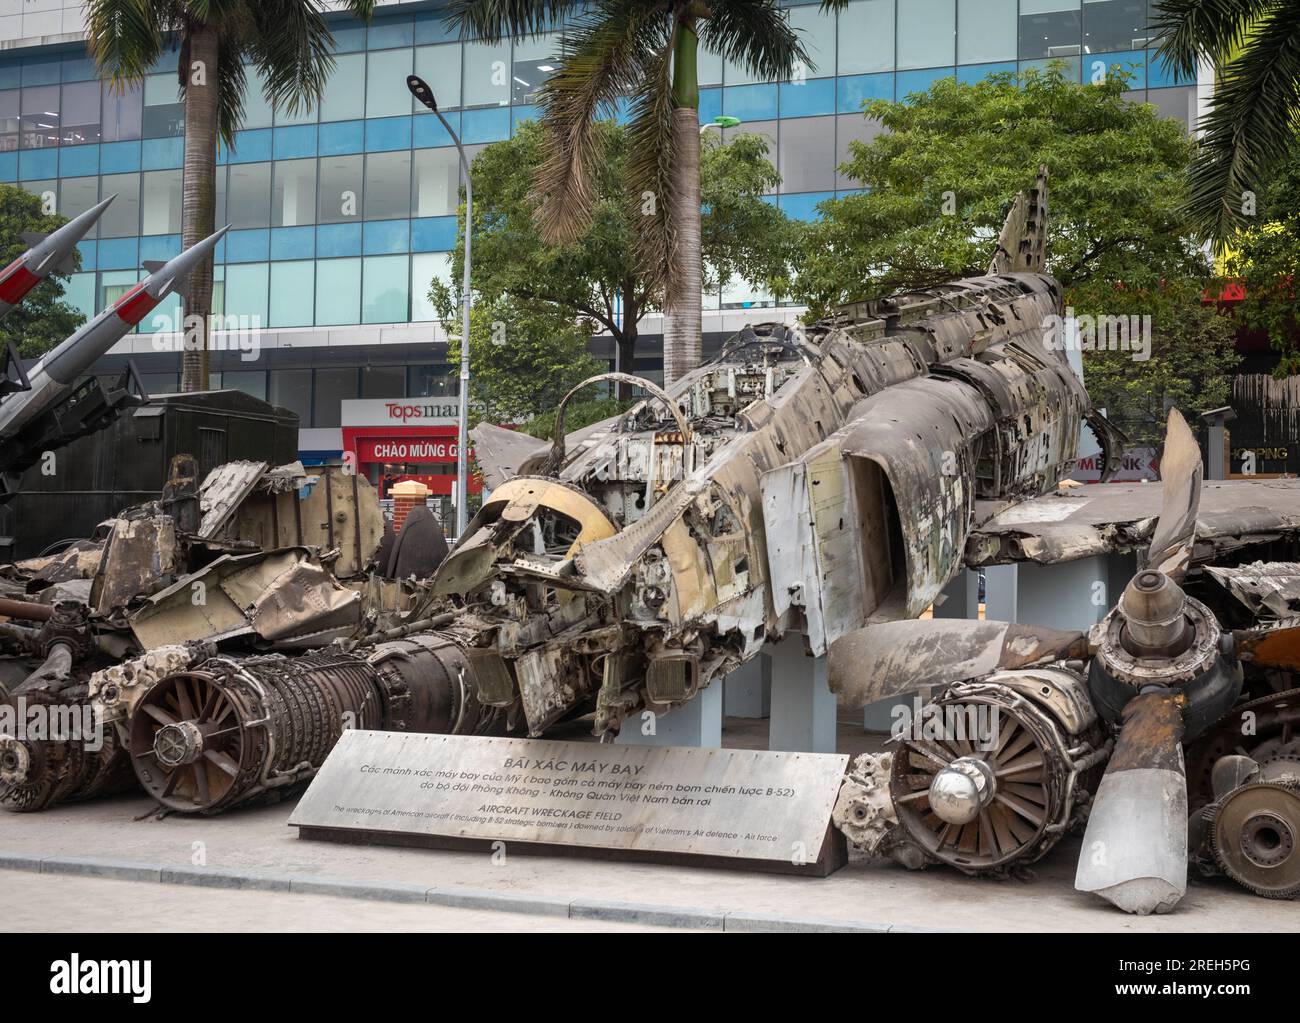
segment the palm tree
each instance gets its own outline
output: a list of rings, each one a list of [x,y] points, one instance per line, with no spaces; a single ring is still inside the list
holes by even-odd
[[[1284,158],[1300,124],[1300,3],[1295,0],[1165,0],[1154,7],[1154,27],[1164,38],[1158,54],[1184,75],[1193,74],[1202,55],[1214,65],[1218,80],[1209,113],[1201,120],[1200,152],[1190,171],[1187,209],[1190,222],[1199,235],[1222,246],[1249,220],[1251,197],[1259,192],[1268,171]]]
[[[463,31],[493,43],[509,35],[535,36],[546,32],[565,15],[574,15],[575,29],[562,38],[557,70],[540,91],[545,148],[535,181],[538,226],[545,241],[567,245],[580,237],[593,211],[601,152],[595,120],[611,116],[619,98],[631,97],[628,170],[630,199],[636,206],[636,245],[647,276],[664,292],[664,378],[669,384],[699,364],[701,352],[700,145],[696,51],[699,44],[765,79],[789,78],[800,64],[812,71],[806,50],[774,0],[489,0],[451,0],[447,17]],[[841,9],[847,0],[822,0],[823,12]]]
[[[231,147],[242,119],[249,69],[260,77],[267,102],[292,114],[318,104],[333,65],[332,36],[322,16],[324,6],[315,0],[88,0],[88,47],[99,68],[119,91],[142,80],[171,40],[178,45],[178,83],[184,98],[185,132],[182,207],[182,245],[187,248],[215,231],[216,138]],[[206,390],[208,383],[208,342],[212,292],[212,262],[209,258],[198,272],[191,275],[183,296],[187,339],[182,362],[182,390]],[[364,20],[370,19],[375,0],[347,0],[345,7]],[[196,334],[202,345],[187,343]]]

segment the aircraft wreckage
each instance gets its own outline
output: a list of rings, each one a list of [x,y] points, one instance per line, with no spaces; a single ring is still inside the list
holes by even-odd
[[[679,707],[785,635],[801,634],[809,654],[824,655],[842,708],[913,698],[950,720],[981,713],[998,724],[986,740],[906,734],[851,764],[833,819],[858,849],[914,868],[941,863],[970,874],[1007,874],[1040,859],[1070,830],[1087,826],[1075,885],[1132,912],[1167,911],[1183,895],[1189,864],[1272,898],[1300,894],[1300,480],[1201,483],[1200,451],[1179,413],[1171,411],[1160,485],[1064,488],[1087,423],[1113,472],[1124,440],[1093,407],[1065,352],[1044,343],[1063,306],[1060,285],[1046,273],[1046,171],[1013,204],[986,275],[846,307],[807,328],[751,325],[669,389],[619,373],[585,381],[631,380],[649,396],[618,417],[566,435],[562,400],[550,444],[488,425],[475,430],[475,451],[491,493],[444,561],[437,523],[417,516],[388,538],[369,485],[339,471],[236,461],[198,476],[193,459],[180,458],[161,500],[128,510],[64,553],[7,568],[0,635],[8,700],[93,707],[111,727],[98,750],[74,740],[0,738],[0,802],[25,811],[138,783],[169,811],[210,813],[292,792],[315,772],[345,727],[542,737],[557,723],[590,714],[595,734],[607,739],[640,710]],[[1135,553],[1140,566],[1107,617],[1087,634],[996,622],[920,618],[964,569],[1017,561],[1052,564],[1100,553]]]

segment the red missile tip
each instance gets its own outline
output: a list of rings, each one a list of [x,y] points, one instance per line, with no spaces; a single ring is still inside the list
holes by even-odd
[[[0,273],[0,300],[10,305],[16,304],[39,282],[40,278],[28,270],[23,263],[23,257],[19,257]]]
[[[121,297],[114,305],[114,311],[119,319],[131,326],[137,326],[149,312],[158,305],[160,300],[144,290],[144,282],[141,282]]]

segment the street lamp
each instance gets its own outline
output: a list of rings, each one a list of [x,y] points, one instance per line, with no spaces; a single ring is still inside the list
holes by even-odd
[[[741,119],[733,116],[723,115],[719,115],[712,121],[701,125],[700,130],[701,136],[710,128],[724,129],[738,126],[742,123]]]
[[[436,115],[450,136],[457,150],[465,178],[466,205],[462,295],[462,333],[459,384],[460,389],[457,466],[456,535],[459,539],[464,533],[467,525],[468,481],[468,413],[470,370],[469,343],[472,300],[471,288],[472,183],[469,164],[460,139],[437,107],[436,99],[429,86],[419,76],[409,75],[406,80],[408,89],[416,99]]]

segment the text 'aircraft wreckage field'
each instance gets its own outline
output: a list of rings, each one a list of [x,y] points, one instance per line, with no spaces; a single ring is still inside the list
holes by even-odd
[[[1273,898],[1300,893],[1300,620],[1300,480],[1201,484],[1200,453],[1180,414],[1171,412],[1161,486],[1057,489],[1075,467],[1081,427],[1090,426],[1112,471],[1124,440],[1094,409],[1065,352],[1044,342],[1063,307],[1060,285],[1046,273],[1046,171],[1013,205],[986,275],[850,307],[810,327],[750,326],[668,390],[618,373],[586,381],[632,380],[650,396],[619,417],[565,436],[562,401],[550,444],[487,425],[475,431],[475,450],[491,493],[444,561],[433,518],[412,517],[378,556],[381,516],[369,485],[340,471],[236,462],[197,476],[183,458],[159,503],[125,511],[97,537],[57,557],[8,570],[18,600],[5,604],[9,699],[90,707],[113,727],[97,753],[74,741],[0,738],[0,799],[21,810],[108,790],[132,776],[167,809],[208,813],[293,791],[315,772],[344,727],[543,737],[555,723],[590,714],[596,736],[610,737],[641,711],[680,707],[784,635],[801,634],[809,655],[828,655],[831,684],[844,709],[932,690],[928,709],[945,720],[995,721],[984,733],[903,735],[883,754],[859,756],[845,780],[834,821],[858,848],[916,867],[942,863],[972,874],[1009,872],[1046,854],[1069,829],[1088,824],[1076,885],[1135,913],[1169,910],[1183,893],[1189,861]],[[1136,553],[1142,565],[1109,615],[1088,634],[993,622],[918,619],[965,568],[1011,561],[1059,562],[1101,553]]]

